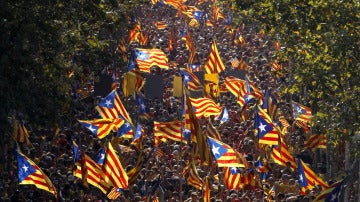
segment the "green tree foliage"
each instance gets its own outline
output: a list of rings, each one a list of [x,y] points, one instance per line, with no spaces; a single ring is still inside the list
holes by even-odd
[[[286,79],[283,86],[286,93],[298,95],[301,102],[312,107],[315,118],[315,128],[327,129],[329,133],[336,135],[335,139],[342,138],[352,135],[359,130],[360,106],[358,101],[360,97],[359,81],[360,77],[359,71],[360,67],[359,59],[360,31],[360,17],[359,12],[360,4],[357,0],[343,1],[328,0],[324,1],[312,1],[282,0],[276,1],[264,0],[262,1],[235,1],[238,8],[250,19],[259,22],[264,32],[274,37],[279,41],[282,47],[277,56],[285,67]]]
[[[76,80],[82,82],[93,72],[97,73],[106,68],[115,68],[122,64],[114,52],[121,34],[125,31],[124,27],[128,10],[116,1],[84,1],[80,0],[70,1],[32,1],[16,0],[14,1],[1,1],[0,25],[1,29],[0,36],[0,98],[2,106],[0,109],[1,131],[8,131],[8,117],[20,113],[27,122],[42,126],[51,126],[63,116],[70,115],[73,104],[71,97],[71,89]],[[67,72],[74,71],[74,76],[69,78]]]

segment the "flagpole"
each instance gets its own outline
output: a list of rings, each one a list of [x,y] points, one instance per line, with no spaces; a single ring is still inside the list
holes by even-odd
[[[182,143],[184,127],[185,123],[184,122],[184,111],[182,111],[181,114],[181,138],[179,152],[179,156],[178,161],[179,167],[181,166],[182,150]],[[186,100],[184,85],[184,77],[185,76],[181,75],[182,81],[182,108],[180,109],[185,110],[184,106],[186,106],[183,104],[186,104]],[[180,194],[179,195],[179,201],[182,202],[182,174],[180,173],[179,178],[180,183],[179,190]],[[180,172],[181,172],[182,171],[178,171]]]

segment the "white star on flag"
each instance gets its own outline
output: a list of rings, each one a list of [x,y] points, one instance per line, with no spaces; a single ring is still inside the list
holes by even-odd
[[[92,132],[96,131],[96,129],[91,126],[93,125],[91,125],[87,128]]]
[[[213,146],[212,149],[212,151],[214,155],[219,154],[221,153],[219,151],[220,147],[217,147]]]
[[[304,179],[302,174],[300,174],[299,179],[302,183]]]
[[[24,169],[24,172],[28,172],[27,171],[29,167],[28,167],[25,165],[24,164],[22,168]]]
[[[258,127],[262,133],[262,131],[266,131],[265,130],[266,125],[265,125],[261,123],[260,123],[259,127]]]
[[[105,104],[109,109],[109,105],[110,107],[112,105],[111,100],[106,100]]]

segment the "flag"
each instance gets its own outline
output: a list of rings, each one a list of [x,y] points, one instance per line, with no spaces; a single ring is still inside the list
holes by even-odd
[[[24,143],[25,145],[29,145],[31,144],[29,138],[29,134],[24,124],[19,122],[18,120],[14,119],[13,128],[13,136],[15,140],[19,143]]]
[[[157,137],[161,138],[162,141],[165,142],[168,140],[166,139],[170,139],[174,141],[180,141],[184,143],[187,143],[186,137],[182,135],[182,122],[180,121],[163,122],[159,122],[155,121],[154,124],[154,136]]]
[[[215,73],[219,73],[224,70],[225,70],[225,67],[220,57],[220,55],[217,48],[215,41],[213,39],[211,47],[211,51],[208,59],[205,65],[205,67],[206,73],[210,73],[208,74]]]
[[[207,136],[213,138],[217,140],[221,140],[221,137],[218,131],[217,130],[208,119],[206,122],[206,128],[205,133],[206,131]]]
[[[120,196],[121,196],[122,192],[122,189],[114,187],[113,187],[107,195],[107,198],[111,200],[115,200],[116,199]]]
[[[265,173],[269,172],[270,169],[269,168],[266,164],[264,165],[262,160],[261,159],[257,159],[259,160],[255,161],[254,165],[256,169],[256,171],[261,173]]]
[[[231,59],[230,58],[230,62],[233,68],[238,68],[240,64],[240,61],[235,57]]]
[[[216,140],[210,137],[208,137],[208,142],[211,149],[211,151],[217,163],[218,167],[243,167],[243,166],[240,162],[235,151],[228,145],[218,140]]]
[[[222,107],[218,104],[215,103],[212,99],[208,98],[189,98],[189,99],[194,110],[194,111],[196,118],[200,118],[204,116],[204,117],[208,117],[212,115],[217,116],[221,113]]]
[[[202,91],[203,89],[203,87],[200,81],[197,76],[188,70],[186,69],[180,69],[179,72],[183,79],[184,86],[190,90],[195,91]]]
[[[215,99],[219,96],[219,76],[216,72],[215,74],[206,74],[204,75],[205,87],[205,91],[208,97]]]
[[[221,12],[220,7],[219,7],[216,5],[214,5],[213,8],[213,18],[217,21],[219,21],[219,19],[226,19],[226,16]]]
[[[241,177],[240,169],[236,167],[224,167],[223,170],[223,175],[224,183],[227,188],[231,190],[237,190],[241,185],[241,181],[242,175]]]
[[[241,79],[237,78],[233,76],[229,76],[225,78],[225,86],[228,90],[231,93],[237,98],[242,95],[244,95],[246,91],[245,86],[245,81]],[[241,104],[240,106],[242,106]]]
[[[141,151],[138,157],[135,165],[131,169],[127,171],[128,179],[129,179],[128,181],[129,185],[131,185],[135,183],[138,178],[139,175],[142,168],[142,165],[146,162],[148,158],[144,158],[145,152],[144,154],[144,150],[141,150]],[[151,154],[150,152],[149,156]]]
[[[310,137],[310,138],[305,141],[303,147],[312,149],[319,148],[326,149],[326,139],[327,141],[326,135],[319,135],[315,134],[311,136]]]
[[[340,192],[343,180],[341,180],[339,181],[334,183],[326,189],[320,192],[320,194],[312,201],[315,202],[339,202],[340,200]]]
[[[57,197],[57,192],[54,185],[52,183],[46,174],[30,159],[22,153],[20,151],[18,147],[16,150],[16,154],[18,169],[18,180],[20,185],[24,185],[29,184],[35,185],[38,189],[42,189],[49,192],[53,194]]]
[[[187,167],[189,167],[183,170],[186,170],[188,173],[187,184],[190,185],[199,190],[201,190],[203,186],[203,181],[198,174],[198,172],[195,165],[194,161],[192,160]]]
[[[259,143],[263,144],[274,145],[278,145],[280,138],[280,134],[275,127],[270,117],[262,108],[258,107],[257,109],[257,113],[255,115],[255,122],[254,126],[258,131],[258,135]]]
[[[105,160],[105,153],[106,155],[105,150],[106,149],[102,148],[97,152],[96,157],[96,163],[102,166],[104,164]]]
[[[123,83],[123,93],[124,97],[127,97],[131,95],[133,96],[138,92],[140,92],[145,83],[145,81],[143,77],[140,72],[136,69],[133,69],[128,72],[124,74]]]
[[[106,194],[109,188],[109,184],[104,181],[104,174],[102,170],[100,165],[95,162],[91,157],[84,153],[83,158],[81,164],[79,167],[80,170],[77,172],[80,172],[80,176],[76,174],[74,175],[80,178],[84,181],[99,189],[105,194]]]
[[[278,107],[277,105],[277,101],[275,97],[271,92],[270,90],[266,89],[264,99],[263,97],[263,102],[262,107],[269,115],[271,119],[272,117],[273,121],[276,117]]]
[[[156,21],[155,23],[154,21],[154,25],[157,29],[161,30],[167,28],[167,23],[164,21]]]
[[[133,128],[131,124],[127,122],[126,122],[120,126],[117,131],[117,137],[121,137],[126,139],[130,139],[133,138],[134,134]]]
[[[131,44],[133,42],[139,42],[140,37],[141,33],[141,26],[139,22],[136,22],[133,27],[133,28],[129,30],[128,39],[129,37],[129,44]]]
[[[185,127],[186,129],[190,129],[191,133],[192,134],[191,139],[193,143],[193,151],[192,149],[193,158],[198,157],[203,165],[209,165],[209,167],[212,163],[211,156],[206,138],[206,135],[204,135],[200,124],[194,113],[189,96],[189,92],[185,90],[184,97],[184,101],[183,112],[185,119]]]
[[[122,103],[120,98],[117,92],[115,91],[111,91],[106,97],[101,99],[101,100],[96,108],[96,109],[99,113],[101,117],[109,119],[116,119],[120,117],[124,119],[131,124],[132,124],[131,118],[130,117],[127,111]]]
[[[79,121],[81,125],[85,127],[100,139],[101,139],[105,137],[112,131],[117,131],[117,127],[118,125],[122,125],[124,121],[121,119],[113,119],[115,120],[109,119],[96,119],[92,120],[77,120]]]
[[[223,107],[222,113],[218,116],[214,118],[216,119],[214,120],[220,120],[220,124],[222,124],[228,120],[229,118],[229,114],[227,109],[225,108],[227,107]]]
[[[208,176],[206,176],[205,181],[205,185],[203,189],[203,200],[204,202],[208,202],[212,201],[210,199],[210,190],[211,192],[210,187],[208,180]]]
[[[72,147],[73,151],[73,155],[74,163],[79,161],[80,159],[80,151],[78,146],[76,142],[74,140],[73,143]]]
[[[86,127],[89,130],[100,139],[104,138],[112,131],[117,131],[117,127],[123,125],[125,121],[119,118],[118,118],[116,119],[105,119],[85,120],[78,120],[82,126]]]
[[[168,59],[164,52],[160,49],[141,49],[139,48],[135,50],[136,57],[136,61],[138,65],[140,71],[143,72],[149,73],[152,66],[158,66],[159,68],[168,69],[169,67],[168,63]]]
[[[142,125],[138,123],[135,131],[134,137],[134,141],[139,139],[142,135],[144,131]]]
[[[118,188],[127,188],[128,186],[128,176],[124,169],[116,152],[112,146],[110,142],[109,141],[108,146],[106,151],[105,162],[103,166],[103,167],[105,182],[106,182]]]
[[[202,71],[201,64],[198,62],[192,64],[188,64],[188,68],[187,69],[191,72],[197,72]]]
[[[298,167],[297,166],[294,158],[290,153],[287,146],[283,140],[280,141],[280,146],[278,145],[273,145],[270,153],[270,157],[272,158],[274,162],[280,165],[285,166],[289,161],[291,169],[294,170]]]
[[[308,189],[310,190],[317,185],[319,185],[324,189],[325,189],[329,187],[327,183],[323,181],[320,177],[317,176],[313,170],[309,167],[300,159],[298,161],[298,170],[299,183],[302,193],[306,193],[304,192]]]
[[[183,39],[186,43],[187,37],[186,38],[187,35],[187,28],[185,22],[180,32],[181,38],[182,41]]]
[[[312,114],[311,115],[311,110],[310,108],[293,101],[292,102],[293,112],[293,116],[295,121],[299,121],[305,124],[311,122]]]
[[[213,27],[214,26],[213,22],[209,19],[209,17],[207,13],[205,13],[204,18],[206,26]]]

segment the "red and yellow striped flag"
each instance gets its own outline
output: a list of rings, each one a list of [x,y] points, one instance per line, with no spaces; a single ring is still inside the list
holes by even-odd
[[[184,143],[187,143],[187,139],[186,138],[182,133],[182,122],[180,121],[163,122],[159,122],[155,121],[154,124],[154,136],[162,139],[161,140],[161,141],[166,142],[168,138],[174,141],[180,141]]]
[[[226,69],[220,57],[220,55],[217,48],[215,41],[213,39],[211,47],[211,51],[208,59],[205,65],[206,74],[207,73],[209,74],[214,73],[219,73]]]
[[[164,52],[160,49],[141,49],[139,48],[135,50],[136,56],[136,61],[141,72],[145,72],[149,73],[152,66],[158,66],[159,68],[168,69],[169,67],[168,63],[168,59]]]
[[[128,176],[124,169],[116,152],[112,146],[110,142],[109,141],[108,146],[106,152],[105,161],[103,166],[104,176],[104,181],[112,185],[117,188],[127,188],[128,186]]]
[[[208,117],[212,115],[217,116],[221,113],[222,109],[222,107],[218,104],[217,104],[210,98],[189,98],[189,99],[194,110],[194,111],[196,118],[200,118],[204,116],[204,117]]]

